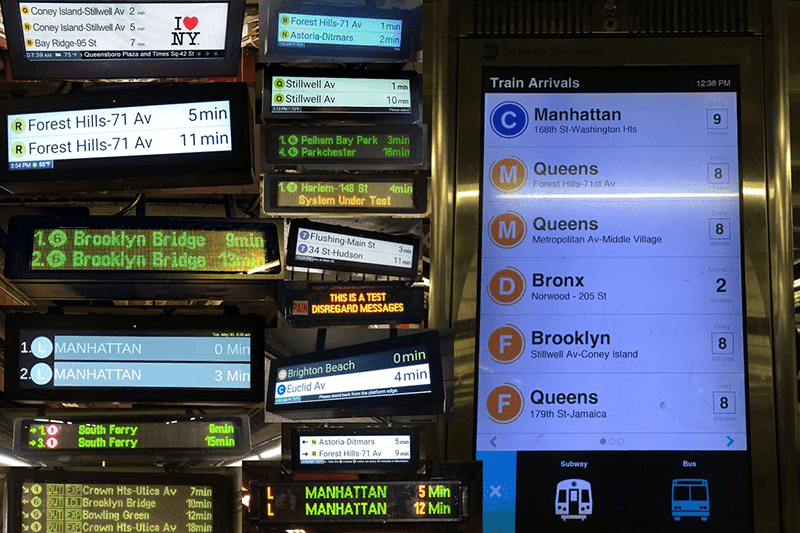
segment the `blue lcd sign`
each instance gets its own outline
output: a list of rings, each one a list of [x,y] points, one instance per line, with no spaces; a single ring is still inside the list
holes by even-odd
[[[9,397],[23,401],[116,401],[183,402],[258,402],[263,396],[263,362],[258,356],[263,336],[263,325],[258,317],[251,316],[234,318],[207,316],[178,317],[156,316],[66,316],[55,319],[47,315],[15,315],[10,317],[7,327],[10,347],[5,390]]]

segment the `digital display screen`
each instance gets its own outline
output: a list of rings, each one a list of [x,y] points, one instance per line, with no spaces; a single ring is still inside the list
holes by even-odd
[[[421,1],[381,3],[359,1],[344,3],[333,0],[312,1],[302,0],[276,0],[259,6],[259,26],[262,30],[260,61],[268,63],[295,63],[302,62],[325,63],[406,62],[414,60],[416,51],[421,47],[422,19]]]
[[[303,14],[299,13],[278,13],[278,46],[293,47],[304,47],[308,44],[347,46],[362,46],[400,49],[402,37],[402,20],[382,19],[375,19],[359,17],[347,17]]]
[[[480,531],[480,463],[453,461],[430,462],[426,464],[427,474],[410,472],[302,474],[289,473],[281,470],[281,463],[275,462],[244,461],[242,468],[243,514],[242,529],[243,533],[268,532],[279,527],[283,530],[309,529],[306,524],[315,523],[314,529],[319,529],[324,522],[326,529],[349,531],[375,531],[376,523],[393,523],[391,531],[429,531],[435,526],[444,531]]]
[[[207,296],[213,289],[211,284],[239,286],[253,285],[266,279],[282,279],[282,229],[275,225],[280,221],[157,217],[85,217],[73,219],[63,219],[56,217],[20,216],[11,218],[9,229],[9,249],[14,260],[6,261],[5,275],[25,286],[32,295],[42,293],[57,294],[56,287],[63,291],[76,290],[84,294],[105,292],[107,298],[121,290],[131,296],[151,290],[148,284],[172,280],[205,281]],[[126,275],[126,285],[120,286],[118,281],[120,272]],[[191,291],[193,286],[187,283],[182,290]]]
[[[273,75],[270,82],[272,87],[271,104],[271,112],[276,114],[297,113],[391,113],[411,114],[411,81],[400,79],[344,78],[338,77],[298,76],[279,76]]]
[[[156,391],[197,391],[196,400],[214,399],[213,392],[238,391],[243,398],[255,397],[260,384],[256,375],[260,363],[258,353],[261,334],[252,319],[227,320],[229,327],[225,327],[223,317],[161,317],[159,321],[151,317],[60,317],[57,321],[46,315],[21,315],[18,321],[12,320],[13,335],[9,335],[7,356],[13,356],[14,370],[7,365],[6,383],[21,392],[23,398],[79,398],[78,392],[98,401],[105,397],[122,400],[142,395],[152,401],[159,401]],[[211,391],[206,397],[199,391]]]
[[[10,472],[11,496],[9,503],[9,531],[14,533],[33,532],[47,532],[74,533],[87,531],[106,532],[163,532],[186,533],[228,531],[225,515],[232,496],[230,484],[224,476],[204,475],[175,475],[159,473],[137,474],[121,472],[58,472],[15,469]]]
[[[313,434],[299,438],[300,447],[298,451],[300,463],[306,465],[364,463],[383,463],[406,462],[410,459],[411,451],[410,438],[385,435],[378,435],[362,437],[356,437],[344,435],[321,436]]]
[[[355,482],[279,482],[269,483],[258,491],[265,500],[267,514],[261,522],[385,522],[408,521],[433,522],[438,521],[457,521],[462,519],[462,485],[460,481],[398,482],[359,481]]]
[[[314,223],[295,219],[290,227],[287,264],[304,267],[403,276],[412,278],[416,277],[420,248],[418,240],[408,237],[400,237],[337,226]]]
[[[432,387],[430,367],[425,347],[420,345],[407,348],[404,353],[388,351],[359,355],[340,360],[334,360],[284,367],[277,373],[278,382],[274,384],[275,404],[303,403],[342,399],[424,393],[431,392]]]
[[[202,531],[206,530],[203,526],[213,523],[213,489],[208,486],[183,486],[171,487],[166,485],[146,484],[134,486],[119,484],[42,483],[29,482],[22,485],[22,531],[147,531],[151,525],[175,526],[175,531]]]
[[[264,70],[264,86],[262,102],[262,116],[267,122],[293,119],[319,122],[340,119],[368,120],[383,124],[419,124],[422,120],[421,75],[412,70],[401,70],[374,68],[294,68],[270,66]]]
[[[155,188],[208,185],[215,174],[229,177],[227,182],[218,177],[212,184],[250,183],[252,179],[248,103],[244,84],[197,84],[192,86],[148,87],[135,90],[107,91],[15,100],[4,104],[0,114],[5,116],[4,136],[6,171],[0,171],[0,183],[9,188],[24,191],[49,184],[49,190],[69,190],[72,181],[88,186],[102,181],[106,188],[151,186]],[[198,181],[189,182],[181,176],[204,174]]]
[[[310,262],[333,263],[336,258],[344,258],[354,261],[383,266],[400,266],[411,267],[411,261],[413,257],[413,247],[398,245],[374,239],[360,238],[346,238],[337,233],[313,230],[302,230],[298,235],[298,245],[295,251],[295,258],[299,261]],[[364,248],[364,253],[348,250],[350,246],[360,249]]]
[[[231,151],[231,139],[230,106],[228,101],[189,103],[45,113],[13,115],[8,116],[8,152],[9,170],[58,169],[60,161],[205,152]]]
[[[229,7],[227,2],[145,3],[141,2],[131,3],[72,2],[68,3],[24,2],[20,8],[26,58],[32,61],[42,60],[57,61],[81,60],[134,59],[166,60],[180,58],[217,58],[225,55],[225,41]]]
[[[34,233],[30,266],[31,270],[90,271],[130,271],[134,270],[157,271],[242,272],[268,263],[266,241],[262,232],[246,231],[230,231],[154,229],[131,230],[74,228],[36,229]]]
[[[304,166],[308,168],[367,169],[389,169],[393,170],[424,169],[427,164],[427,149],[425,130],[422,126],[410,125],[395,125],[391,126],[297,126],[265,128],[266,141],[265,158],[269,166]]]
[[[201,452],[205,455],[229,455],[250,450],[248,421],[243,417],[152,417],[129,417],[109,419],[101,417],[78,417],[68,416],[66,420],[22,419],[15,421],[15,452],[24,457],[51,457],[67,455],[113,454],[115,459],[129,455],[169,451],[180,453],[191,451]]]
[[[356,212],[360,210],[368,212],[378,211],[395,212],[414,212],[419,208],[417,199],[421,191],[417,180],[413,177],[387,178],[376,178],[368,177],[349,180],[322,178],[315,180],[282,179],[273,177],[275,190],[275,207],[285,209],[293,208],[318,210]]]
[[[487,69],[483,71],[483,134],[479,282],[477,421],[477,455],[491,471],[517,473],[517,530],[546,514],[541,527],[552,529],[571,519],[605,524],[609,531],[662,530],[662,520],[699,520],[700,514],[681,514],[689,504],[670,507],[669,490],[674,480],[703,479],[713,501],[747,502],[748,450],[743,290],[738,69],[734,67],[597,68]],[[624,501],[632,529],[602,521],[611,501]],[[724,504],[716,504],[710,518],[718,529],[741,527],[742,513],[723,527]],[[649,495],[639,507],[622,490]],[[647,488],[630,489],[642,479],[635,468],[647,473]],[[631,474],[616,486],[607,482],[624,471]],[[739,476],[740,483],[728,482],[724,470]],[[536,471],[536,483],[524,478]]]
[[[360,428],[350,427],[334,428],[293,428],[291,432],[292,437],[292,470],[297,471],[379,471],[383,469],[416,469],[419,452],[419,434],[416,428]]]
[[[425,288],[410,287],[406,282],[365,283],[361,282],[341,283],[284,282],[279,289],[277,296],[285,317],[294,327],[319,327],[327,325],[343,325],[397,323],[418,324],[424,321],[427,315],[425,305]]]
[[[14,79],[71,79],[234,76],[238,67],[244,0],[190,1],[175,0],[110,2],[103,0],[88,1],[58,0],[28,2],[23,0],[1,0]]]
[[[438,335],[435,331],[425,333],[288,358],[271,363],[267,410],[283,415],[288,412],[300,413],[304,410],[322,411],[339,407],[343,409],[352,407],[376,414],[384,407],[411,405],[412,409],[426,409],[427,401],[440,413],[442,406],[438,400],[443,394]]]
[[[179,332],[143,336],[131,331],[129,335],[80,334],[74,335],[46,331],[20,330],[22,341],[20,348],[20,384],[21,388],[102,387],[170,388],[250,388],[250,334],[238,332],[196,331],[190,337]]]

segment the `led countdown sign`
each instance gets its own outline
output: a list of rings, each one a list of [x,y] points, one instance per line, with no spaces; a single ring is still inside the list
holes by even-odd
[[[84,416],[68,416],[47,421],[43,419],[16,419],[14,429],[14,452],[23,457],[47,461],[61,457],[90,456],[118,461],[123,460],[127,457],[182,455],[201,453],[205,456],[228,456],[250,452],[249,420],[242,416],[235,417],[199,416],[181,416],[90,417]]]
[[[96,293],[100,297],[113,297],[121,291],[131,293],[153,290],[152,284],[158,281],[181,280],[188,283],[170,290],[194,291],[191,282],[205,281],[207,292],[216,284],[222,286],[253,286],[260,280],[282,278],[282,228],[277,227],[280,221],[155,217],[89,217],[74,219],[62,219],[54,217],[20,216],[11,218],[9,229],[10,249],[14,251],[5,268],[6,276],[29,288],[32,296],[49,292],[52,298],[60,291],[80,291],[85,295]],[[125,273],[126,284],[118,284],[119,273]]]
[[[65,228],[35,230],[29,267],[33,271],[120,271],[203,272],[239,273],[267,264],[267,247],[263,232],[246,231],[152,229],[130,230],[74,228]]]
[[[263,205],[264,213],[275,213],[296,214],[304,216],[311,214],[325,214],[329,215],[342,214],[423,214],[427,209],[427,178],[424,174],[402,175],[361,175],[345,176],[275,174],[264,176]]]
[[[424,170],[427,166],[427,147],[426,130],[424,126],[399,124],[380,126],[277,126],[264,128],[265,144],[265,166],[276,168],[301,167],[311,169]]]
[[[231,530],[226,516],[232,504],[232,485],[226,477],[219,475],[186,475],[155,473],[56,471],[38,471],[30,469],[11,469],[8,475],[9,499],[4,532],[81,532],[85,531],[134,533],[139,532],[220,532],[225,533]]]
[[[284,282],[278,290],[278,301],[287,320],[295,327],[320,327],[330,325],[383,324],[390,323],[419,324],[426,319],[425,296],[424,288],[410,287],[407,282],[362,282],[340,283]]]
[[[431,481],[427,482],[411,481],[387,481],[321,482],[276,482],[257,487],[258,481],[250,484],[251,507],[262,502],[252,500],[252,494],[257,494],[263,502],[266,511],[260,518],[259,523],[304,522],[395,522],[418,521],[422,522],[459,521],[465,518],[466,511],[463,507],[463,502],[467,494],[461,491],[466,488],[458,481]],[[252,510],[246,519],[254,520]]]

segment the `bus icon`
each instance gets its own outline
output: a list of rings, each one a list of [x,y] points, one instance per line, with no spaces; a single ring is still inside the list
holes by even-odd
[[[564,521],[572,519],[576,519],[585,520],[587,516],[592,514],[592,499],[591,486],[589,482],[578,479],[567,479],[558,483],[557,487],[555,503],[555,511]]]
[[[672,506],[672,515],[675,521],[680,521],[682,517],[699,517],[703,521],[707,521],[709,516],[709,504],[708,481],[704,479],[674,479],[672,482],[672,494],[671,498]]]

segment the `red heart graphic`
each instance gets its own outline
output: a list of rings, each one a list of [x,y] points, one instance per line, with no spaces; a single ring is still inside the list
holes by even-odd
[[[197,17],[184,17],[183,22],[184,26],[190,31],[194,29],[197,25],[199,21]]]

